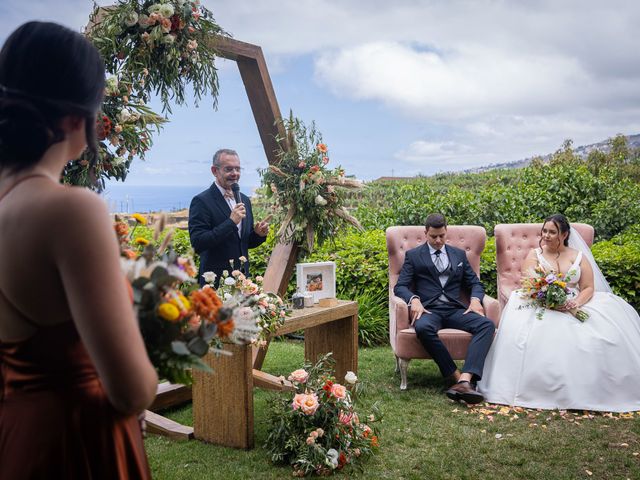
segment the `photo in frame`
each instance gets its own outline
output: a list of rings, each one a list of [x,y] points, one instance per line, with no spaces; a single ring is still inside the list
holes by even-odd
[[[296,264],[296,274],[297,288],[299,292],[310,292],[313,296],[314,304],[323,298],[335,298],[336,286],[336,267],[335,262],[317,262],[315,263],[300,263]]]

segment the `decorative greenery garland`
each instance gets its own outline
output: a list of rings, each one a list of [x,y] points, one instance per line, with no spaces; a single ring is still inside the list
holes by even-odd
[[[315,243],[321,245],[326,240],[335,236],[342,227],[349,224],[361,230],[361,226],[357,220],[349,214],[344,206],[344,190],[361,188],[360,182],[346,177],[343,169],[339,166],[332,170],[326,167],[330,160],[327,146],[322,141],[322,136],[316,129],[314,123],[308,128],[291,113],[289,119],[283,121],[286,137],[277,139],[279,145],[288,144],[288,149],[281,148],[277,153],[278,163],[260,171],[268,199],[272,202],[271,208],[275,216],[275,222],[281,225],[275,237],[280,241],[298,243],[311,252]]]
[[[105,100],[97,121],[99,143],[97,159],[87,150],[80,159],[69,164],[64,173],[64,183],[94,187],[97,180],[103,187],[105,178],[125,179],[134,158],[144,159],[146,151],[152,146],[152,130],[158,131],[166,119],[152,111],[147,105],[152,93],[159,95],[164,112],[171,113],[170,101],[180,105],[185,103],[185,90],[187,83],[193,87],[196,104],[205,95],[211,93],[215,108],[218,91],[217,71],[215,65],[216,52],[209,43],[214,36],[227,34],[215,22],[211,13],[196,0],[119,0],[116,5],[108,7],[94,5],[86,35],[100,51],[109,74],[105,91]],[[90,167],[94,165],[92,174]]]

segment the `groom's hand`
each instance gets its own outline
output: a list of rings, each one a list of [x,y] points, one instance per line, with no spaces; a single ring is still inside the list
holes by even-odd
[[[410,306],[410,315],[411,325],[413,325],[417,319],[425,313],[431,313],[425,309],[418,297],[414,297],[411,301]]]
[[[478,298],[473,297],[470,302],[469,308],[463,313],[465,314],[471,311],[483,316],[485,315],[483,306],[482,305]]]

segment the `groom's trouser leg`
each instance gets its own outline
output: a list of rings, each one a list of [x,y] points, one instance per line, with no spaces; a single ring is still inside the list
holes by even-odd
[[[486,317],[473,312],[465,314],[463,309],[457,309],[449,315],[443,320],[443,328],[452,328],[466,331],[472,334],[472,339],[469,345],[462,372],[470,373],[474,375],[476,379],[480,379],[482,375],[485,359],[493,340],[495,329],[494,323]]]
[[[442,375],[447,377],[453,374],[457,368],[449,352],[438,336],[438,331],[442,328],[442,324],[444,317],[441,312],[431,310],[431,313],[425,313],[415,322],[414,326],[416,334],[425,349],[431,356],[438,366]]]

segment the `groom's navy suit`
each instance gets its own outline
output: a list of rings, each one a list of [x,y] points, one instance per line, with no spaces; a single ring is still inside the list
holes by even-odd
[[[407,251],[397,284],[394,288],[394,294],[409,303],[413,297],[418,297],[423,305],[430,313],[424,313],[414,324],[416,334],[423,345],[438,365],[443,376],[450,376],[456,371],[456,366],[448,351],[437,335],[438,331],[443,328],[453,328],[470,332],[473,337],[468,349],[463,372],[471,373],[477,378],[481,377],[485,358],[492,343],[495,327],[492,321],[472,311],[464,314],[468,307],[462,294],[463,290],[482,302],[484,291],[482,284],[471,267],[463,250],[448,245],[444,247],[449,260],[447,269],[441,274],[434,265],[428,243]],[[444,273],[447,282],[442,285],[441,277]]]
[[[196,253],[200,255],[199,282],[204,285],[203,273],[211,271],[217,274],[216,284],[224,270],[231,270],[229,259],[233,259],[235,268],[241,269],[239,257],[244,256],[247,260],[243,267],[243,273],[249,275],[248,249],[256,247],[263,243],[266,238],[258,235],[253,228],[254,223],[250,199],[246,195],[240,194],[246,209],[246,216],[242,221],[242,229],[239,233],[237,224],[230,218],[231,208],[214,182],[208,189],[200,193],[193,198],[190,205],[188,226],[191,244]]]

